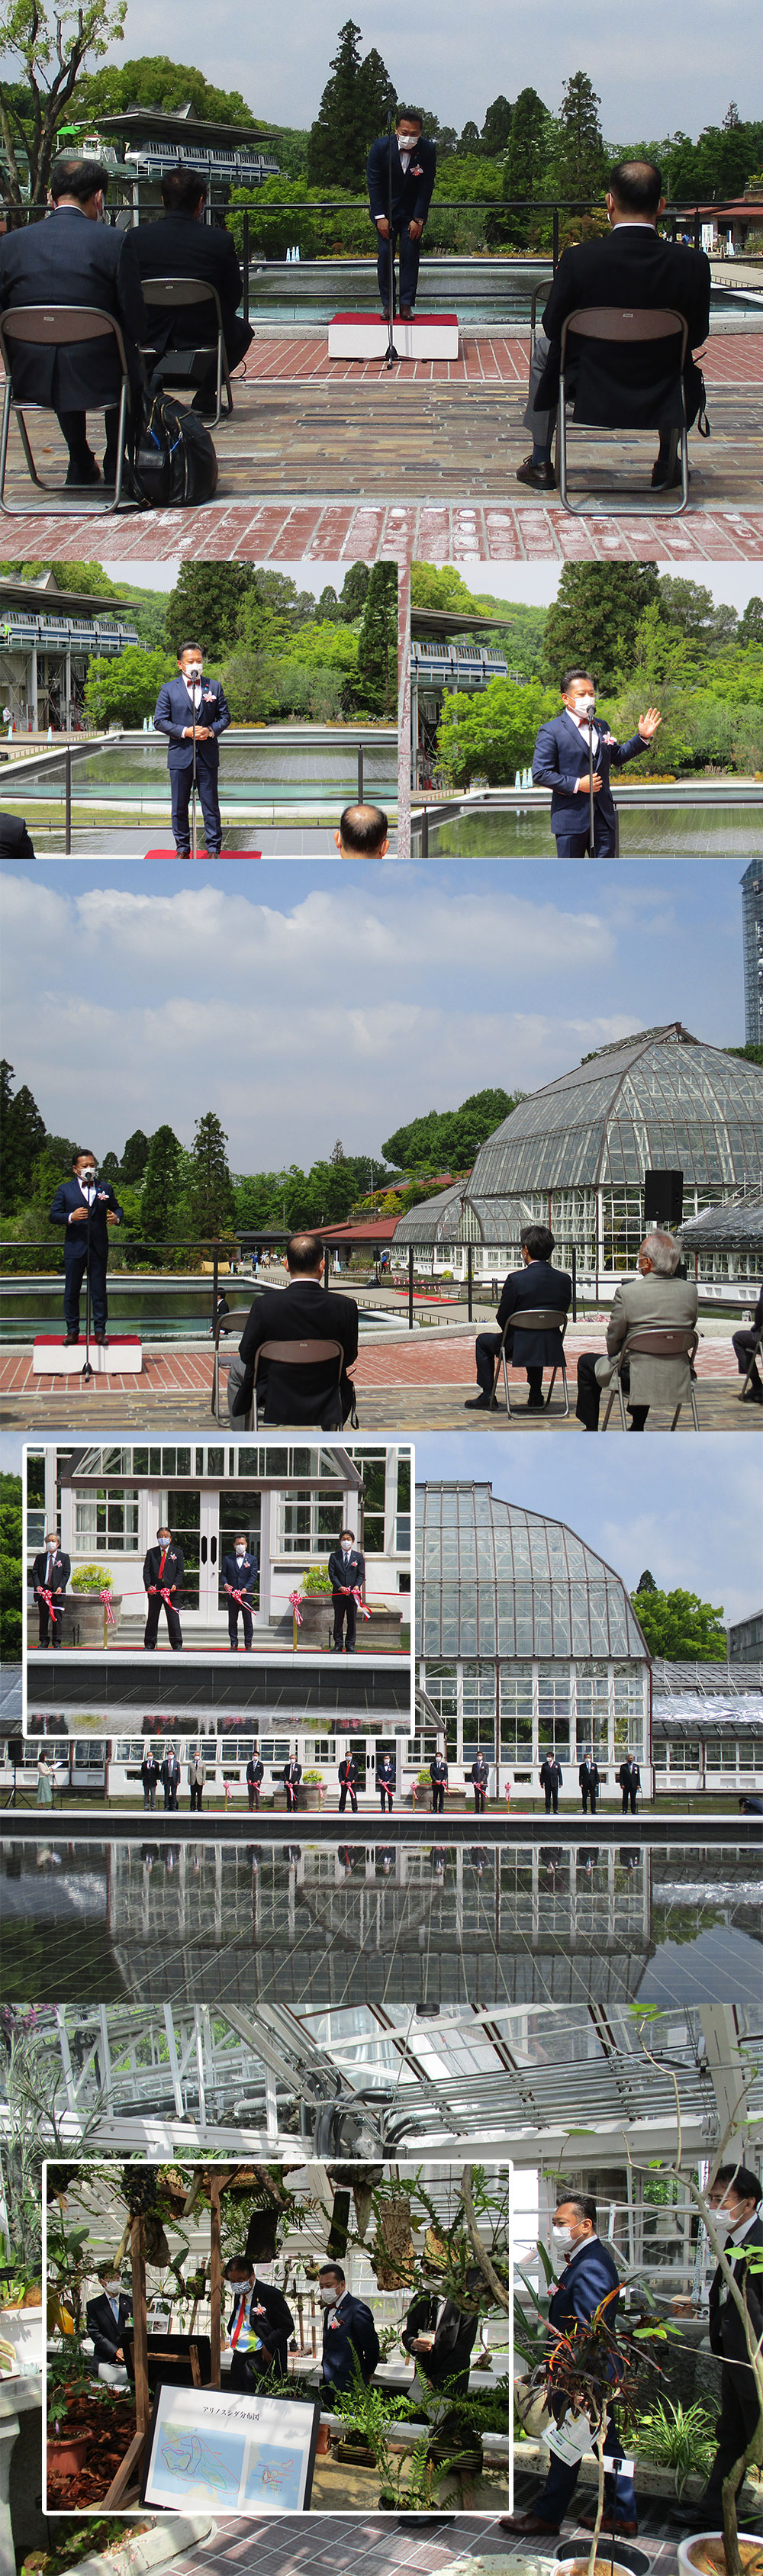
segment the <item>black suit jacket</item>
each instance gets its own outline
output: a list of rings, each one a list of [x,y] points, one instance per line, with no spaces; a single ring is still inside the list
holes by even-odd
[[[248,2321],[260,2335],[271,2355],[274,2374],[280,2376],[286,2372],[289,2341],[294,2332],[294,2318],[282,2293],[275,2285],[262,2282],[256,2276],[248,2301]],[[231,2334],[238,2312],[239,2302],[238,2295],[228,2321],[227,2332]]]
[[[435,2386],[456,2377],[461,2377],[468,2386],[469,2362],[477,2332],[478,2317],[462,2313],[451,2299],[447,2299],[439,2323],[436,2323],[441,2294],[423,2294],[415,2300],[407,2313],[401,2339],[405,2349],[409,2351],[417,2335],[434,2331],[435,2340],[429,2355],[418,2357],[426,2375]]]
[[[396,137],[392,135],[392,214],[394,223],[406,223],[412,220],[425,221],[433,191],[436,169],[436,146],[421,135],[410,159],[406,174],[403,169]],[[387,135],[375,139],[370,149],[367,164],[367,176],[371,216],[375,223],[377,216],[389,216],[389,143]]]
[[[333,1591],[342,1595],[349,1584],[350,1589],[361,1588],[365,1580],[365,1558],[359,1550],[353,1549],[349,1552],[349,1559],[346,1565],[339,1546],[329,1556],[327,1568]]]
[[[706,253],[665,242],[650,225],[617,225],[609,235],[563,251],[543,316],[543,328],[551,343],[536,399],[537,409],[550,409],[557,400],[562,324],[576,308],[599,305],[675,309],[688,323],[688,341],[683,377],[688,421],[695,419],[701,400],[701,377],[690,353],[702,344],[709,329],[711,273]],[[576,418],[613,426],[666,426],[678,424],[681,409],[670,379],[674,378],[677,344],[672,338],[648,348],[643,344],[597,345],[571,334],[567,355],[573,366]]]
[[[178,1594],[182,1588],[184,1575],[184,1561],[181,1549],[172,1543],[167,1550],[162,1585]],[[146,1590],[157,1586],[159,1579],[159,1569],[164,1551],[158,1544],[148,1550],[144,1561],[143,1580]]]
[[[84,1253],[87,1245],[88,1223],[70,1223],[73,1213],[87,1206],[86,1197],[77,1179],[73,1177],[59,1185],[49,1212],[49,1222],[65,1226],[64,1259]],[[105,1255],[108,1250],[109,1233],[107,1214],[109,1210],[121,1220],[123,1212],[110,1184],[97,1177],[94,1196],[90,1208],[90,1248]]]
[[[71,1575],[71,1561],[69,1555],[58,1550],[51,1552],[51,1578],[49,1588],[52,1594],[63,1596]],[[36,1598],[39,1587],[45,1586],[48,1551],[44,1549],[33,1560],[31,1572],[31,1585]]]
[[[223,1560],[221,1578],[223,1585],[227,1585],[249,1597],[253,1595],[258,1569],[258,1560],[256,1552],[247,1552],[240,1566],[234,1553]]]
[[[345,1413],[353,1400],[353,1385],[346,1372],[358,1353],[358,1312],[356,1302],[303,1278],[294,1278],[284,1290],[266,1289],[255,1298],[239,1347],[246,1374],[236,1410],[246,1412],[251,1401],[256,1352],[266,1340],[332,1339],[340,1343],[344,1354],[340,1389]],[[287,1367],[267,1363],[266,1422],[298,1423],[315,1421],[317,1400],[325,1399],[327,1383],[326,1363],[306,1364],[290,1373]]]
[[[497,1321],[500,1327],[520,1308],[558,1308],[561,1314],[568,1311],[572,1295],[572,1283],[569,1275],[556,1271],[549,1262],[534,1261],[507,1275],[497,1311]],[[512,1356],[517,1365],[535,1368],[559,1362],[562,1346],[561,1339],[557,1331],[523,1332],[517,1323],[512,1333]]]
[[[113,2364],[116,2360],[117,2351],[130,2324],[132,2316],[132,2299],[121,2293],[119,2297],[119,2319],[117,2323],[110,2301],[104,2292],[86,2304],[86,2328],[94,2343],[96,2360]]]
[[[137,392],[145,380],[140,345],[149,336],[133,230],[115,230],[71,208],[60,208],[40,223],[33,223],[0,239],[0,313],[10,307],[33,305],[85,305],[109,312],[120,324],[131,387]],[[13,387],[17,398],[38,401],[60,411],[113,405],[119,400],[120,368],[112,338],[89,342],[77,340],[58,350],[35,344],[15,344],[12,362]]]
[[[719,2266],[712,2279],[709,2295],[709,2325],[711,2349],[729,2364],[743,2365],[749,2373],[749,2360],[743,2323]],[[757,2215],[737,2250],[727,2249],[737,2283],[742,2288],[756,2336],[760,2338],[763,2327],[763,2273],[748,2272],[749,2255],[763,2250],[763,2219]],[[748,2384],[753,2387],[751,2371]]]
[[[552,1785],[555,1779],[558,1786],[563,1785],[563,1776],[560,1764],[555,1760],[546,1757],[540,1769],[540,1781],[543,1786]]]
[[[150,223],[140,223],[134,236],[140,279],[196,278],[216,289],[220,303],[224,338],[229,366],[235,366],[248,350],[254,333],[238,314],[244,286],[234,241],[228,231],[179,212],[171,212]],[[160,355],[172,348],[189,348],[215,340],[216,331],[214,309],[208,300],[174,310],[148,305],[150,346]]]

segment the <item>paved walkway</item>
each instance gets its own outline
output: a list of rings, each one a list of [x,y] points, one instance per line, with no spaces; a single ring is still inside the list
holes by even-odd
[[[438,2522],[425,2521],[418,2530],[412,2519],[405,2523],[396,2516],[371,2518],[359,2514],[351,2519],[335,2517],[324,2523],[301,2519],[220,2522],[215,2537],[173,2564],[173,2576],[238,2576],[242,2568],[256,2568],[259,2576],[312,2576],[312,2570],[331,2571],[338,2576],[393,2576],[437,2576],[465,2557],[505,2559],[508,2555],[538,2561],[539,2543],[518,2541],[501,2532],[497,2519],[458,2516]],[[650,2507],[641,2522],[638,2544],[660,2576],[674,2576],[677,2560],[675,2539],[664,2536],[664,2506]],[[523,2487],[537,2495],[537,2480],[516,2480],[517,2492]]]
[[[466,339],[459,361],[401,362],[388,373],[379,363],[328,361],[322,342],[297,338],[257,341],[236,388],[234,418],[215,432],[220,468],[218,497],[201,511],[132,514],[100,521],[108,555],[204,552],[226,558],[237,548],[262,557],[398,554],[534,556],[655,555],[667,560],[763,554],[763,365],[763,334],[743,332],[713,338],[704,364],[714,433],[709,444],[692,437],[692,507],[684,519],[627,517],[574,522],[541,494],[517,493],[514,470],[528,447],[523,423],[528,335]],[[51,516],[39,503],[5,529],[8,557],[68,551],[76,558],[92,548],[94,515]],[[613,441],[589,435],[585,447],[586,467],[628,501],[634,457],[639,487],[647,489],[652,443],[635,441],[615,470]],[[65,458],[57,428],[46,420],[38,424],[39,467],[53,482]],[[13,426],[8,499],[23,508],[34,498]]]

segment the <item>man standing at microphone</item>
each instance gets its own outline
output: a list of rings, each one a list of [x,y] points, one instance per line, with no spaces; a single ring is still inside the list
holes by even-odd
[[[120,1223],[123,1212],[109,1183],[98,1184],[97,1160],[92,1149],[81,1149],[72,1160],[72,1180],[60,1184],[49,1213],[49,1222],[65,1226],[64,1255],[65,1281],[64,1291],[65,1339],[67,1345],[79,1342],[80,1295],[85,1272],[89,1268],[95,1342],[107,1344],[107,1295],[108,1229]]]
[[[178,679],[162,685],[156,707],[153,725],[168,737],[168,766],[171,784],[173,833],[178,858],[190,857],[189,807],[194,773],[194,743],[195,747],[195,773],[203,816],[209,857],[221,856],[222,828],[218,794],[219,736],[230,724],[230,714],[220,682],[205,677],[201,646],[189,641],[178,650]]]
[[[412,320],[417,288],[421,239],[432,196],[436,167],[436,146],[423,137],[420,111],[399,107],[391,145],[391,228],[390,223],[390,135],[377,137],[368,155],[367,172],[371,218],[378,235],[377,272],[383,319],[388,321],[390,305],[390,258],[393,266],[392,313],[395,296],[394,265],[396,248],[399,242],[401,320]]]
[[[532,769],[533,784],[552,788],[550,821],[559,857],[608,856],[616,855],[617,819],[609,773],[639,755],[652,740],[663,720],[657,708],[649,708],[639,721],[636,735],[623,743],[617,742],[604,718],[596,714],[596,685],[591,673],[571,668],[561,678],[562,715],[541,725],[535,744]],[[591,834],[591,772],[594,807],[593,840]]]

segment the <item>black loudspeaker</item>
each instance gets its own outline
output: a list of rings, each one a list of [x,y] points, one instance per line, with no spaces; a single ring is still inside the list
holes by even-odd
[[[23,1767],[25,1760],[25,1741],[22,1735],[14,1735],[9,1738],[8,1749],[10,1761],[15,1771],[18,1767]]]
[[[644,1215],[645,1231],[654,1226],[674,1233],[681,1224],[683,1211],[683,1172],[679,1170],[646,1170],[644,1180]]]

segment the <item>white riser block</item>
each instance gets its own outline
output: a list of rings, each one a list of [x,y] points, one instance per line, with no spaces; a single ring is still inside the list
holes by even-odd
[[[399,359],[457,359],[459,355],[459,328],[457,314],[418,316],[411,323],[395,318],[393,337]],[[379,316],[364,314],[341,314],[333,317],[328,326],[328,358],[384,360],[388,343],[388,328]]]
[[[34,1374],[80,1376],[85,1365],[86,1347],[83,1334],[78,1344],[67,1345],[54,1337],[38,1337],[33,1345],[32,1368]],[[90,1363],[95,1375],[120,1374],[141,1374],[143,1367],[142,1343],[139,1338],[114,1336],[105,1348],[91,1339],[90,1348]]]

